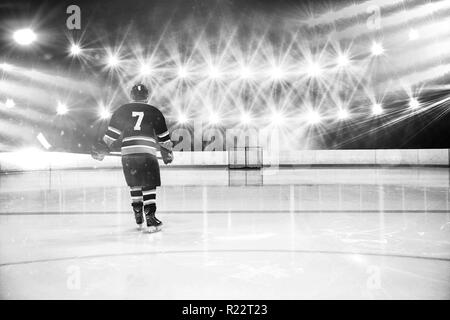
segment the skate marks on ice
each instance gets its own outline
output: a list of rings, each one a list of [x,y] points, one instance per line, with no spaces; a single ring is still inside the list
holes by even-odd
[[[221,299],[240,298],[265,299],[269,298],[280,299],[360,298],[364,299],[383,298],[403,298],[448,299],[448,278],[445,274],[449,262],[424,261],[419,264],[408,259],[392,260],[386,263],[383,257],[350,256],[321,254],[313,254],[245,251],[239,252],[174,252],[170,254],[162,253],[94,258],[78,260],[43,262],[38,264],[10,266],[0,268],[1,275],[5,277],[0,294],[2,298],[49,298],[78,299],[82,298],[171,299]],[[79,285],[74,288],[69,282],[75,268],[80,276]],[[372,282],[371,277],[380,279]]]
[[[1,294],[3,298],[137,298],[141,297],[154,298],[262,298],[448,298],[450,257],[447,231],[441,229],[445,214],[428,214],[425,225],[420,214],[406,215],[396,214],[386,217],[384,230],[377,215],[318,213],[296,215],[281,214],[274,223],[273,215],[237,214],[217,214],[206,217],[191,214],[161,215],[166,222],[164,231],[154,234],[136,232],[131,213],[109,216],[104,214],[29,216],[0,216],[1,259],[0,276],[2,284]],[[66,287],[67,274],[73,267],[81,273],[81,289],[73,290]],[[353,238],[367,241],[339,241]],[[380,281],[370,281],[379,274]],[[423,289],[409,291],[410,286]]]
[[[0,298],[107,298],[224,299],[379,298],[401,298],[450,299],[450,227],[448,170],[373,170],[361,170],[328,171],[280,171],[279,176],[264,176],[264,185],[228,186],[228,177],[220,171],[216,177],[210,169],[197,186],[193,181],[198,172],[182,175],[178,169],[166,176],[167,185],[158,191],[161,202],[157,212],[165,223],[163,231],[152,234],[137,231],[120,172],[106,171],[104,180],[81,182],[71,173],[58,173],[59,185],[53,180],[50,188],[41,188],[42,179],[31,174],[0,177]],[[28,191],[20,190],[23,184]]]

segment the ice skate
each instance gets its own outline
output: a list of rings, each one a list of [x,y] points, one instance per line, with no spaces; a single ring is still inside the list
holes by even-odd
[[[137,230],[142,230],[143,228],[144,217],[143,216],[143,208],[142,204],[133,204],[133,211],[135,216],[135,220],[137,225]]]
[[[162,228],[163,223],[158,219],[155,217],[155,213],[150,212],[145,214],[146,218],[147,229],[145,230],[149,233],[152,233],[160,231]]]

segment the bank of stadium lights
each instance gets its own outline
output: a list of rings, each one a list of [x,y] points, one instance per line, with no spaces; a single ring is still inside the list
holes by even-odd
[[[372,46],[371,47],[371,52],[373,56],[379,56],[383,54],[384,54],[385,50],[382,44],[377,42],[373,42]]]
[[[381,104],[379,103],[374,103],[372,106],[372,114],[375,116],[381,115],[383,112],[383,108]]]
[[[13,37],[14,41],[20,45],[25,46],[30,45],[37,40],[37,36],[35,32],[31,29],[29,28],[23,28],[25,29],[20,29],[16,31],[13,33]]]
[[[58,102],[56,111],[58,115],[63,115],[67,114],[68,110],[68,109],[67,105],[61,102]]]
[[[410,99],[409,104],[410,109],[415,110],[419,108],[420,107],[420,103],[417,98],[414,98],[414,97]]]
[[[15,103],[13,99],[7,98],[9,99],[6,99],[5,103],[5,107],[7,108],[11,108],[15,107]]]

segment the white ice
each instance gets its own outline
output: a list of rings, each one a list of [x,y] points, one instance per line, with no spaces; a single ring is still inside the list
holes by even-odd
[[[127,189],[120,170],[58,171],[0,175],[0,298],[5,299],[69,299],[125,298],[148,299],[310,299],[332,298],[391,299],[450,299],[450,247],[449,170],[442,168],[397,168],[385,169],[363,168],[306,168],[290,169],[255,171],[230,171],[223,169],[162,169],[163,187],[158,190],[158,216],[165,224],[163,231],[151,235],[136,231]]]

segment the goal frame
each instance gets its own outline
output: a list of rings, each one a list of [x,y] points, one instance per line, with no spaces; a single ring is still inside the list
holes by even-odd
[[[228,155],[228,169],[253,169],[257,170],[262,169],[263,165],[263,148],[258,146],[247,146],[243,147],[233,147],[227,151]]]

